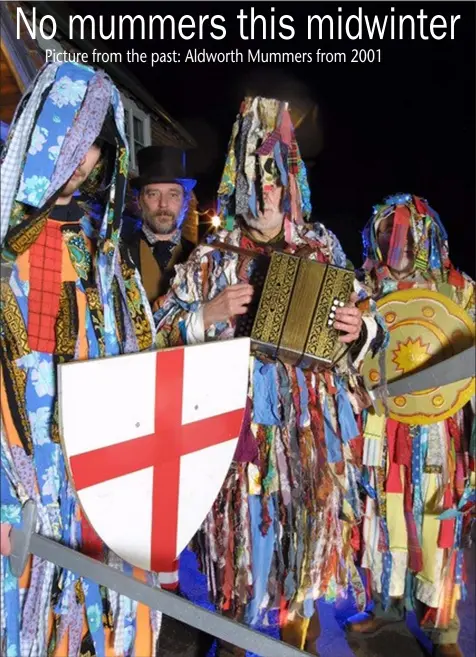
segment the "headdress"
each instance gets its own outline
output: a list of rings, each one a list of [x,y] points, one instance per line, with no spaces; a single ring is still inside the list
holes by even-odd
[[[128,170],[128,149],[124,129],[124,115],[119,93],[112,81],[103,71],[74,63],[56,64],[45,64],[38,74],[17,111],[5,146],[1,168],[2,186],[1,211],[1,245],[6,239],[6,249],[18,254],[19,242],[27,242],[14,238],[27,230],[47,215],[59,191],[70,178],[90,148],[98,138],[108,141],[110,183],[107,190],[102,189],[97,229],[98,251],[107,255],[109,266],[113,265],[117,249],[122,209]]]
[[[426,273],[430,271],[437,279],[447,269],[451,267],[448,252],[447,234],[437,212],[433,210],[425,199],[409,194],[398,194],[385,198],[382,204],[374,206],[372,216],[363,231],[363,241],[365,262],[364,268],[369,270],[382,265],[396,268],[402,258],[409,236],[412,235],[415,261],[415,269]],[[393,227],[388,254],[385,262],[378,243],[377,234],[379,225],[382,220],[394,214]]]
[[[308,218],[311,212],[310,193],[305,165],[301,157],[287,102],[259,97],[248,97],[243,101],[233,127],[226,162],[218,192],[219,211],[230,226],[235,216],[246,216],[250,213],[256,217],[263,202],[263,192],[267,184],[280,183],[285,191],[283,200],[285,212],[291,221],[302,223]]]

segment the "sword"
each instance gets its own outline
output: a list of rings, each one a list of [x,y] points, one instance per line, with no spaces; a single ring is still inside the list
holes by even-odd
[[[131,599],[138,601],[175,619],[248,651],[267,657],[311,657],[309,653],[300,650],[260,633],[230,619],[202,608],[174,594],[149,585],[63,545],[40,535],[35,532],[37,514],[36,503],[29,499],[22,508],[22,525],[18,528],[12,528],[11,535],[12,552],[9,560],[12,573],[17,577],[21,576],[25,568],[29,555],[33,554],[105,587],[109,588]]]
[[[435,364],[415,373],[410,374],[388,384],[378,386],[368,391],[373,402],[382,400],[386,397],[392,397],[425,390],[449,384],[463,379],[475,377],[476,361],[476,345],[473,344],[471,347],[445,360]]]

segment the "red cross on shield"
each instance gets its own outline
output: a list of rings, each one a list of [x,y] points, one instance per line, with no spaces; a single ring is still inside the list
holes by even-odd
[[[68,364],[59,366],[59,403],[62,441],[72,481],[84,512],[95,531],[109,548],[132,565],[157,572],[171,572],[176,558],[189,542],[200,526],[218,494],[234,455],[246,406],[250,344],[248,338]]]

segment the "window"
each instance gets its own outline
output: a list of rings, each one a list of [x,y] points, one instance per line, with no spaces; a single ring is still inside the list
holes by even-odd
[[[136,106],[133,100],[121,95],[124,107],[125,132],[129,143],[130,155],[130,165],[131,173],[138,174],[137,159],[137,153],[143,148],[151,144],[150,121],[150,117]]]
[[[130,115],[129,111],[125,109],[124,112],[125,131],[128,141],[130,141],[130,128],[129,130]]]
[[[134,144],[134,148],[136,153],[145,146],[144,137],[144,124],[141,120],[134,116],[133,117],[133,126]]]

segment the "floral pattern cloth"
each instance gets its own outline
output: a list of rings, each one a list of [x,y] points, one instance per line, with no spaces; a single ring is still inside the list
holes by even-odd
[[[52,194],[48,194],[51,180],[55,171],[59,152],[59,144],[63,142],[73,123],[75,117],[88,89],[88,83],[94,75],[94,71],[71,64],[67,64],[58,69],[57,76],[49,94],[38,116],[33,131],[22,173],[20,185],[16,198],[17,202],[22,202],[39,209]],[[87,149],[91,145],[86,138],[83,148]],[[71,176],[71,172],[63,178],[62,184]],[[101,123],[105,120],[103,115]]]

